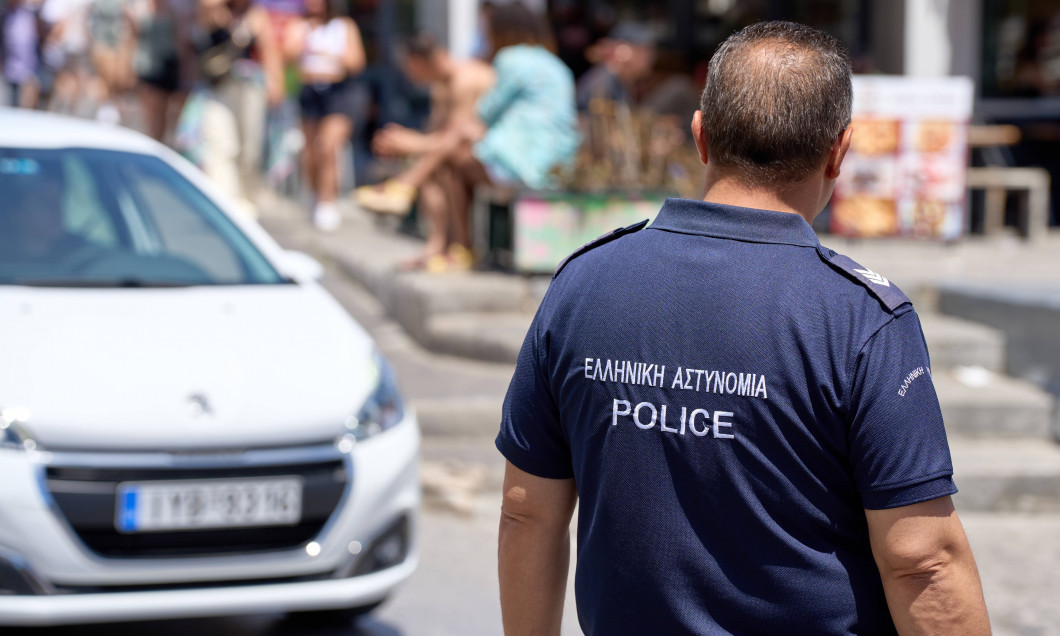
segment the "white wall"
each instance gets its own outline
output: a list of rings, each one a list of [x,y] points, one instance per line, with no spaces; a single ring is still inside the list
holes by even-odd
[[[904,15],[904,41],[903,62],[905,75],[924,77],[933,77],[949,75],[966,75],[974,78],[979,76],[981,0],[905,0]]]
[[[479,0],[417,0],[417,27],[430,31],[442,40],[453,54],[459,57],[470,57],[476,36]],[[521,0],[524,5],[533,11],[544,12],[547,8],[547,0]],[[495,0],[496,3],[502,4],[508,0]]]
[[[476,35],[478,16],[478,0],[448,0],[448,23],[449,27],[448,40],[450,53],[459,58],[466,58],[471,56]]]
[[[905,45],[904,64],[904,75],[923,77],[944,76],[949,74],[952,56],[952,49],[947,21],[949,13],[949,4],[956,0],[906,0],[904,34]]]

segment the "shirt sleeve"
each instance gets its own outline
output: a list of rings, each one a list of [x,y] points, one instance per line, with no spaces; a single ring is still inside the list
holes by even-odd
[[[915,312],[911,310],[896,317],[879,329],[862,348],[857,358],[851,395],[849,451],[854,478],[866,509],[885,509],[909,505],[955,493],[951,459],[940,406],[933,383],[928,353],[919,320]]]
[[[537,313],[520,350],[515,371],[503,404],[500,431],[496,439],[496,445],[505,458],[521,470],[539,477],[561,479],[574,477],[569,442],[561,425],[558,407],[549,379],[547,360],[548,338],[544,325],[547,321],[548,295]]]

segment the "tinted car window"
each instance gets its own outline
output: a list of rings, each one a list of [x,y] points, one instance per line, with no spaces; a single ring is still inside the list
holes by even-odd
[[[79,286],[132,286],[277,284],[285,280],[221,210],[197,188],[161,159],[140,154],[88,149],[25,150],[0,148],[0,245],[0,284]]]

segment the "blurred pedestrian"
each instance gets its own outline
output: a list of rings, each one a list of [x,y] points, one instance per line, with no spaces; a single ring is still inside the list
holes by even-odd
[[[44,0],[41,10],[41,19],[46,25],[47,34],[42,45],[42,64],[47,65],[53,74],[52,98],[45,108],[62,114],[88,115],[79,111],[88,89],[92,67],[89,53],[88,12],[91,0]]]
[[[304,170],[314,197],[312,216],[315,226],[324,231],[334,231],[341,223],[341,216],[335,202],[339,189],[338,155],[348,141],[352,130],[352,114],[355,108],[353,78],[364,69],[367,60],[358,25],[339,9],[336,0],[305,0],[305,15],[288,28],[285,46],[286,57],[298,64],[302,85],[299,97],[305,143],[303,154]]]
[[[554,172],[567,166],[572,162],[579,143],[573,77],[570,71],[545,45],[554,42],[545,32],[540,19],[518,2],[495,6],[489,14],[490,24],[489,40],[494,49],[492,58],[497,80],[493,88],[480,99],[477,108],[478,119],[446,134],[439,145],[398,178],[402,187],[388,189],[374,205],[391,210],[410,207],[424,184],[440,170],[450,169],[456,177],[451,183],[448,193],[452,209],[460,214],[458,242],[469,249],[470,235],[467,212],[475,186],[487,184],[545,189],[556,185]],[[453,269],[466,269],[470,264],[466,254],[450,260]]]
[[[88,13],[88,23],[91,40],[91,58],[94,69],[94,97],[98,107],[95,117],[101,121],[119,124],[127,115],[123,100],[125,93],[134,87],[131,57],[133,44],[132,35],[129,29],[125,0],[92,0]]]
[[[33,108],[37,105],[39,89],[38,74],[40,63],[39,54],[40,36],[37,11],[25,0],[12,0],[0,16],[0,66],[9,91],[9,105],[16,107]]]
[[[167,137],[174,114],[179,111],[183,100],[180,47],[182,30],[191,25],[180,25],[169,0],[138,0],[129,14],[136,46],[133,62],[137,83],[137,90],[146,132],[158,141],[164,141]]]
[[[238,174],[238,199],[244,211],[253,216],[256,212],[253,201],[262,174],[267,108],[280,102],[284,96],[283,59],[280,44],[272,29],[270,17],[264,8],[247,0],[199,0],[199,28],[196,34],[196,47],[199,53],[199,72],[208,86],[208,98],[212,103],[204,112],[217,112],[220,105],[230,111],[231,117],[221,116],[236,123],[231,135],[235,141],[234,158],[227,150],[223,155],[236,163],[224,172]],[[212,148],[231,148],[227,132],[225,142],[211,143],[211,135],[206,131],[222,130],[224,126],[210,125],[204,128],[203,141],[209,153]],[[219,165],[221,158],[211,161]]]
[[[621,23],[600,43],[603,59],[592,67],[577,82],[577,100],[579,111],[587,111],[592,100],[604,100],[629,106],[633,106],[635,85],[651,73],[655,58],[654,37],[648,28],[635,23]]]
[[[476,108],[479,100],[495,83],[495,74],[492,65],[476,58],[457,60],[428,33],[422,32],[409,38],[403,46],[405,74],[415,83],[429,85],[431,90],[431,111],[426,134],[392,123],[376,134],[372,144],[373,152],[384,157],[420,157],[442,146],[447,136],[477,121]],[[453,210],[448,192],[453,176],[449,170],[437,169],[421,187],[419,195],[419,210],[430,224],[423,253],[401,265],[404,269],[438,268],[438,259],[444,260],[451,248],[465,248],[469,238],[461,232],[466,226],[458,220],[467,214]],[[409,211],[404,204],[409,197],[387,197],[387,190],[408,188],[399,176],[376,186],[362,186],[356,190],[356,201],[363,207],[377,211],[403,215]],[[396,201],[396,207],[385,207]]]

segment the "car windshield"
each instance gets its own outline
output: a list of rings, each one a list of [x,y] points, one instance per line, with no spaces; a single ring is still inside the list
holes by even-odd
[[[165,161],[148,155],[93,149],[28,149],[0,148],[0,284],[72,287],[163,287],[172,286],[277,284],[286,282],[249,240],[213,202]]]

